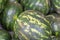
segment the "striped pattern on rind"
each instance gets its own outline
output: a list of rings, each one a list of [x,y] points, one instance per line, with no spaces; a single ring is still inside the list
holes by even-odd
[[[13,30],[13,26],[16,19],[18,15],[22,12],[22,8],[20,4],[18,3],[8,3],[4,11],[4,13],[2,19],[2,23],[4,27],[5,28],[9,30]]]
[[[56,13],[53,13],[47,16],[51,23],[51,27],[52,33],[53,34],[58,37],[59,35],[60,37],[60,15]]]
[[[49,10],[49,5],[50,7],[49,2],[49,0],[21,0],[21,4],[23,4],[25,8],[25,10],[36,10],[41,12],[42,13],[47,14]]]
[[[60,0],[51,0],[56,10],[56,12],[60,14]]]
[[[0,40],[11,40],[11,36],[10,35],[7,31],[3,30],[0,29]]]
[[[0,0],[0,12],[4,9],[6,4],[6,0]]]
[[[19,36],[17,37],[21,40],[50,40],[50,38],[49,38],[51,34],[50,25],[49,21],[45,19],[43,14],[41,14],[38,12],[33,11],[29,10],[31,11],[26,11],[20,14],[15,23],[14,29],[16,36]],[[38,16],[37,17],[37,15],[38,15]]]

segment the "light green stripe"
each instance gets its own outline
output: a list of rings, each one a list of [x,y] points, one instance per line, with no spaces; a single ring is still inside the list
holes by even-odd
[[[30,6],[31,7],[35,4],[33,3],[31,3]]]
[[[38,24],[38,25],[42,27],[40,28],[44,28],[49,27],[47,25],[43,23],[39,20],[36,20],[38,19],[31,17],[33,16],[28,15],[27,16],[23,16],[20,18],[25,18],[30,19],[29,22],[34,24]],[[18,19],[17,20],[19,23]],[[20,21],[21,21],[21,20],[20,19]]]
[[[38,31],[38,30],[31,28],[31,31],[36,33],[42,37],[45,38],[49,38]]]
[[[47,19],[39,15],[35,15],[38,16],[40,18],[41,18],[48,23],[50,23]]]
[[[60,8],[60,6],[56,5],[54,6],[57,7],[59,10]]]
[[[19,36],[20,34],[26,39],[24,40],[29,40],[27,36],[25,35],[20,31],[18,32],[20,33]]]

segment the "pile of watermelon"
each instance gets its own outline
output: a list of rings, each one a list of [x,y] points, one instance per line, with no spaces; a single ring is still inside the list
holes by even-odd
[[[60,0],[0,0],[0,40],[60,40]]]

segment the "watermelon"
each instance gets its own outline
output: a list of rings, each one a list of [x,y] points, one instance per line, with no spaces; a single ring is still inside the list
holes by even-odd
[[[20,4],[16,3],[8,3],[6,7],[2,16],[2,23],[3,27],[7,29],[8,30],[10,30],[11,29],[12,31],[14,23],[14,22],[19,14],[22,12],[22,8]]]
[[[46,19],[49,20],[51,24],[56,20],[54,15],[56,15],[56,13],[55,13],[50,14],[49,12],[49,15],[46,15]]]
[[[52,22],[52,27],[53,33],[54,31],[56,36],[60,36],[60,16],[57,16],[55,21],[54,22],[53,24]]]
[[[53,14],[49,14],[54,16],[54,19],[49,21],[53,22],[51,24],[51,26],[53,35],[57,37],[59,36],[60,38],[60,15],[56,13],[51,13]],[[51,16],[48,17],[50,18]],[[51,18],[51,19],[52,19],[53,18]]]
[[[4,8],[6,3],[6,0],[0,0],[0,14],[1,12]]]
[[[18,0],[6,0],[9,2],[18,2]]]
[[[56,11],[56,9],[53,4],[52,0],[50,0],[50,7],[49,14],[54,13],[56,13],[55,9]]]
[[[53,7],[54,5],[55,10],[59,15],[60,13],[60,0],[51,0]]]
[[[15,22],[14,27],[15,38],[19,38],[21,40],[51,40],[50,36],[51,36],[50,24],[48,20],[46,20],[45,16],[41,13],[37,11],[29,10],[25,11],[24,12],[20,14]]]
[[[7,31],[3,30],[0,29],[0,40],[11,40],[11,36],[10,35]]]
[[[25,9],[24,7],[24,10],[34,10],[39,11],[44,14],[47,14],[50,8],[48,7],[50,7],[50,3],[49,0],[21,0],[21,4],[24,5]]]
[[[60,40],[60,37],[56,37],[54,36],[53,35],[52,40]]]

